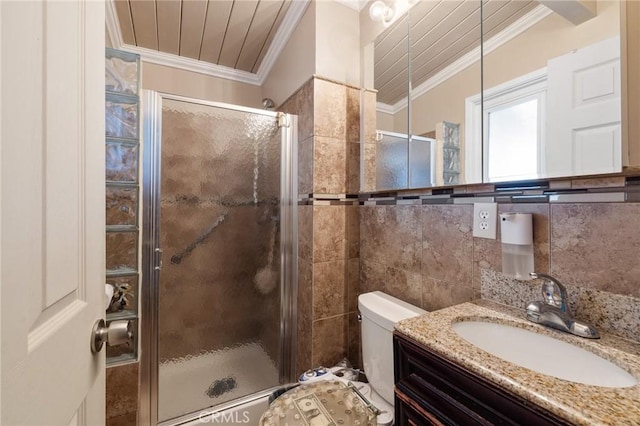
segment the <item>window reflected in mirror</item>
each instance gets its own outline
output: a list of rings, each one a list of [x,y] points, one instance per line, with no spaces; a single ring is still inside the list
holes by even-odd
[[[476,174],[481,167],[484,183],[621,172],[622,168],[620,40],[620,2],[615,0],[599,0],[592,2],[564,2],[566,7],[559,8],[557,2],[531,2],[532,8],[507,27],[485,25],[483,39],[484,44],[482,117],[484,129],[482,141],[476,140],[472,142],[476,147],[482,146],[482,159],[475,162]],[[480,127],[478,112],[466,118],[469,126]],[[475,110],[479,108],[479,95],[467,100]],[[485,23],[493,21],[490,10],[485,10]],[[514,1],[500,0],[499,4],[508,7]]]
[[[535,96],[514,101],[507,104],[485,109],[484,113],[486,122],[488,147],[486,174],[489,182],[534,179],[539,178],[539,150],[541,135],[540,129],[541,125],[539,110],[540,98]]]
[[[384,157],[364,162],[365,173],[375,174],[378,170],[385,171],[374,187],[362,188],[367,191],[429,187],[486,182],[500,182],[621,172],[622,168],[621,109],[620,0],[608,0],[559,2],[531,0],[484,0],[480,14],[480,1],[454,0],[443,2],[419,0],[410,3],[410,9],[381,30],[371,45],[371,80],[377,93],[376,131],[404,135],[403,155],[390,156],[394,161],[384,166]],[[432,140],[428,165],[412,159],[410,138],[416,136]],[[446,144],[446,125],[452,125],[458,135],[455,150]],[[375,157],[375,145],[372,137],[364,151]],[[392,166],[403,177],[388,179]],[[418,167],[430,176],[418,176]],[[380,146],[380,152],[390,152],[387,146]],[[558,2],[568,6],[559,9]]]

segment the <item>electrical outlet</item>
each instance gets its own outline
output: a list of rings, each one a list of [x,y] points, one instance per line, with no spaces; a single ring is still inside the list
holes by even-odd
[[[476,237],[491,239],[496,239],[497,219],[497,203],[474,203],[473,224],[473,236]]]

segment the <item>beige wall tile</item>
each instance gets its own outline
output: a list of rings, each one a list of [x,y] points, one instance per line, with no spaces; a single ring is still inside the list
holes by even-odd
[[[327,194],[339,194],[347,192],[347,144],[344,139],[337,139],[319,136],[315,136],[314,141],[313,174],[313,192]]]
[[[360,259],[356,258],[352,258],[347,261],[347,295],[348,301],[347,308],[349,312],[354,312],[358,310],[357,303],[357,298],[360,292]]]
[[[305,140],[299,141],[298,150],[298,194],[311,194],[313,191],[314,158],[314,138],[310,137]]]
[[[298,137],[299,141],[305,140],[314,135],[314,111],[313,107],[314,99],[314,79],[312,78],[306,82],[288,99],[280,106],[276,110],[291,114],[298,115]]]
[[[347,143],[347,152],[346,150],[347,157],[346,164],[347,162],[346,192],[352,194],[358,193],[360,189],[360,151],[361,145],[357,143]]]
[[[366,293],[374,291],[384,291],[386,276],[386,266],[375,262],[369,262],[366,258],[360,261],[360,270],[359,289],[358,294]]]
[[[360,327],[361,323],[358,319],[358,314],[355,312],[351,312],[348,317],[348,359],[354,368],[363,368],[361,350],[361,331]]]
[[[422,206],[422,225],[423,235],[422,272],[423,276],[432,278],[442,281],[461,283],[471,285],[472,278],[473,256],[472,221],[473,206],[467,205],[458,206],[454,205],[432,205],[430,206]]]
[[[360,250],[360,230],[359,209],[359,205],[354,205],[350,206],[346,206],[346,220],[347,242],[347,258],[351,259],[355,258],[359,258]]]
[[[348,301],[347,282],[347,264],[345,260],[322,262],[313,264],[313,320],[320,319],[346,313]]]
[[[305,260],[299,259],[298,264],[298,274],[297,327],[297,349],[296,372],[300,373],[312,367],[311,359],[312,351],[312,323],[311,314],[313,306],[313,284],[312,279],[313,265]]]
[[[392,296],[419,307],[422,307],[422,279],[420,273],[413,273],[398,269],[392,268],[386,268],[384,292]]]
[[[376,262],[383,265],[419,274],[421,270],[422,232],[420,206],[362,206],[360,215],[361,233],[361,256],[368,261]]]
[[[551,205],[551,273],[568,286],[576,286],[636,297],[640,297],[640,287],[638,283],[640,275],[640,263],[637,258],[640,251],[640,203],[607,203],[597,204],[566,204]]]
[[[346,259],[346,213],[345,206],[313,206],[313,256],[314,262],[323,262],[333,260],[342,260]]]
[[[347,90],[346,86],[320,79],[315,79],[314,84],[314,122],[315,126],[314,135],[343,140],[347,139]]]
[[[138,373],[139,365],[137,362],[120,366],[110,367],[106,369],[106,418],[109,419],[125,415],[137,411],[138,403]]]
[[[341,360],[347,355],[348,325],[348,314],[328,318],[314,321],[313,324],[313,349],[312,364],[315,366],[323,365],[329,367],[334,365]]]
[[[346,87],[346,140],[350,143],[360,143],[360,90],[352,87]]]
[[[433,279],[429,277],[423,276],[422,299],[422,308],[428,311],[433,311],[473,300],[474,296],[474,292],[470,283],[455,283]]]
[[[298,257],[312,263],[313,259],[313,205],[303,205],[298,207]]]

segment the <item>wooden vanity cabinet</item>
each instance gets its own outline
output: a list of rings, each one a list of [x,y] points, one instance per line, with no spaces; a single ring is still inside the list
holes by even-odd
[[[481,377],[436,354],[427,348],[395,331],[394,338],[395,411],[395,422],[396,426],[413,425],[528,425],[567,425],[571,424],[538,406],[510,393]]]

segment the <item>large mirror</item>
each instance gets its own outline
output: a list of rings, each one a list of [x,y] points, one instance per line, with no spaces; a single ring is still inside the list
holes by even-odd
[[[375,177],[375,190],[418,188],[465,183],[464,159],[465,119],[465,99],[481,92],[481,17],[479,0],[456,0],[437,2],[424,0],[408,2],[408,10],[375,38],[373,52],[374,86],[377,92],[375,160],[364,164]]]
[[[483,138],[471,141],[477,153],[475,171],[486,182],[495,182],[620,172],[622,167],[621,117],[620,2],[611,0],[585,1],[581,0],[557,1],[492,0],[484,4],[483,38],[484,42],[482,114],[478,97],[469,100],[474,113],[466,121],[479,129],[482,118]],[[518,17],[506,25],[498,16],[504,9],[519,7]]]
[[[380,26],[369,48],[373,72],[371,82],[377,93],[375,144],[370,139],[364,165],[365,175],[375,175],[362,188],[365,192],[395,189],[417,188],[486,182],[500,182],[552,177],[621,172],[620,3],[616,0],[583,1],[497,0],[456,0],[441,2],[419,0],[406,2],[405,11],[386,26]],[[403,1],[384,0],[386,5],[394,5]],[[481,61],[481,42],[485,53]]]

